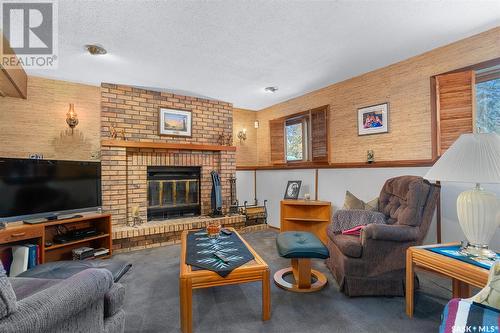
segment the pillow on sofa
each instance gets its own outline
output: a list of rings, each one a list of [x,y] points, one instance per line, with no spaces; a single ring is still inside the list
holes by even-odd
[[[17,307],[17,299],[11,284],[0,261],[0,318],[3,318],[7,316],[16,311]]]
[[[378,211],[378,197],[373,199],[372,200],[368,202],[364,202],[364,201],[358,198],[349,191],[346,191],[345,199],[344,204],[342,209],[347,210],[352,209],[356,209],[372,211]]]

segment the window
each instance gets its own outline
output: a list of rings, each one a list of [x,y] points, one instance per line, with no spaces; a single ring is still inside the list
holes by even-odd
[[[500,58],[495,58],[484,62],[431,77],[431,99],[435,104],[435,125],[436,133],[433,150],[433,157],[441,156],[462,134],[475,132],[482,133],[495,132],[500,135]]]
[[[308,160],[307,155],[307,144],[308,138],[307,131],[307,121],[303,118],[288,120],[285,124],[286,146],[286,162],[300,161],[304,161]]]
[[[328,150],[328,106],[323,106],[317,108],[275,119],[269,121],[270,137],[270,158],[272,164],[281,164],[302,162],[303,163],[328,163],[329,159]]]
[[[500,70],[494,71],[478,72],[476,76],[476,107],[475,124],[477,132],[484,133],[488,133],[495,132],[500,135]]]

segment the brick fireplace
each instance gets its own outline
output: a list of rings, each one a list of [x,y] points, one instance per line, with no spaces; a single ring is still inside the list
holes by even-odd
[[[115,250],[155,246],[177,240],[182,230],[201,227],[211,220],[204,217],[192,217],[181,219],[147,222],[152,211],[148,199],[148,172],[159,168],[185,170],[189,168],[199,170],[199,210],[202,216],[210,213],[211,171],[217,169],[221,178],[223,199],[223,210],[227,212],[230,195],[230,178],[235,176],[235,151],[230,147],[219,147],[220,135],[228,136],[232,134],[232,104],[224,102],[149,90],[114,84],[101,84],[101,135],[103,140],[101,149],[103,210],[112,214],[114,229],[113,239]],[[158,131],[159,108],[183,109],[192,111],[192,137],[159,136]],[[242,216],[220,219],[221,224],[239,227],[245,224]],[[126,226],[133,221],[132,213],[137,210],[144,223],[139,229]],[[124,134],[126,140],[116,139],[110,140],[110,128]],[[175,146],[175,148],[165,148],[165,146]],[[171,194],[167,189],[166,197]]]

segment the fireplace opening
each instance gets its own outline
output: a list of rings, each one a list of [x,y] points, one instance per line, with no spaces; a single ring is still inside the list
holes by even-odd
[[[155,220],[161,220],[181,217],[196,216],[200,215],[201,208],[200,201],[200,181],[201,167],[155,167],[147,167],[148,197],[148,207],[147,211],[148,221]]]

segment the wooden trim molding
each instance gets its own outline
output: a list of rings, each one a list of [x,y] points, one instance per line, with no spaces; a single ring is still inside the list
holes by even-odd
[[[483,62],[471,65],[457,69],[443,73],[437,75],[442,75],[455,73],[472,70],[476,71],[500,65],[500,57],[492,59]]]
[[[101,140],[101,145],[105,147],[139,148],[165,149],[186,150],[213,151],[236,151],[236,146],[207,145],[185,143],[177,143],[136,141],[114,140],[111,139]]]
[[[496,69],[485,72],[480,73],[476,73],[476,84],[479,83],[488,81],[493,80],[500,79],[500,68],[496,68]]]
[[[356,168],[379,168],[402,167],[431,167],[436,161],[436,159],[429,159],[427,160],[410,160],[388,161],[382,161],[370,163],[363,162],[341,163],[317,164],[305,164],[283,165],[251,166],[237,166],[236,171],[255,170],[272,170],[305,169],[333,169]]]

